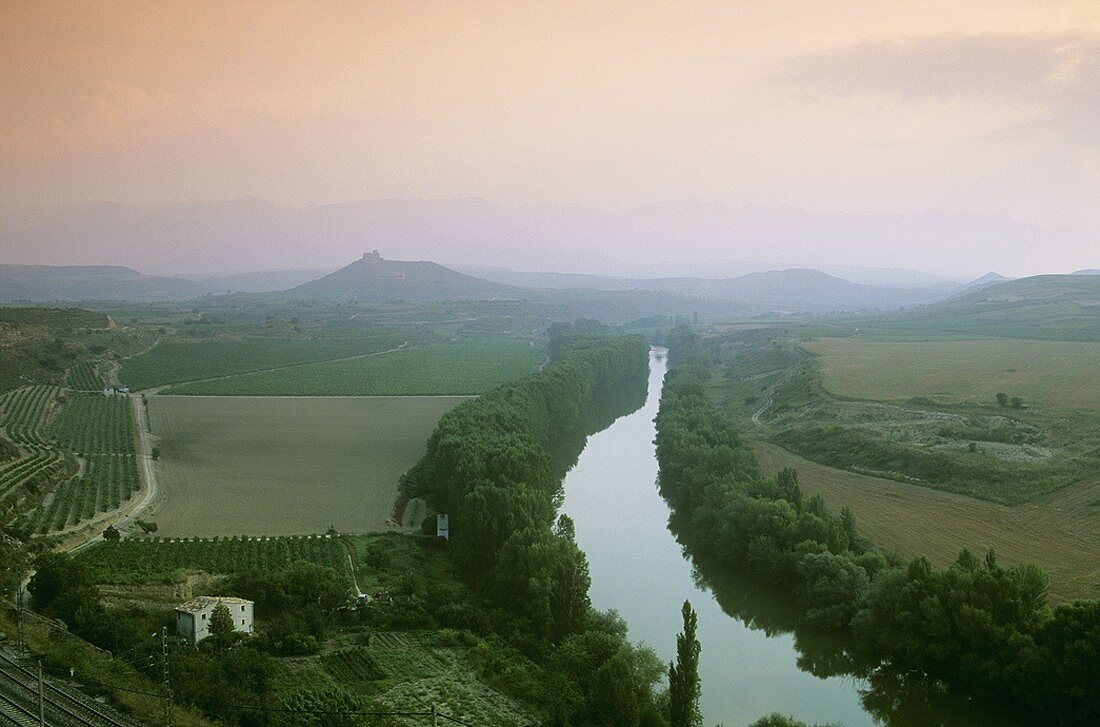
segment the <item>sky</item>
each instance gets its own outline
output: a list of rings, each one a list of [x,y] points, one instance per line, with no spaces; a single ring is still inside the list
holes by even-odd
[[[280,204],[321,204],[369,199],[479,197],[507,207],[567,202],[612,212],[663,200],[694,199],[730,205],[789,206],[814,212],[856,214],[987,213],[1058,231],[1045,254],[1016,267],[1036,266],[1051,255],[1064,265],[1100,266],[1100,2],[839,0],[706,2],[525,2],[229,2],[0,0],[0,212],[100,201],[146,203],[255,197]],[[830,258],[829,242],[810,239],[790,254],[813,260]]]

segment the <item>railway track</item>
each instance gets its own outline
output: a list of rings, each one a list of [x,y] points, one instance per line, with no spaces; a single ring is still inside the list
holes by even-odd
[[[0,653],[0,725],[17,725],[21,727],[36,727],[39,723],[38,673],[24,666],[6,654]],[[48,680],[44,680],[42,700],[45,724],[54,727],[67,727],[81,725],[91,725],[95,727],[134,727],[132,723],[123,720],[86,696],[77,696],[55,685]]]

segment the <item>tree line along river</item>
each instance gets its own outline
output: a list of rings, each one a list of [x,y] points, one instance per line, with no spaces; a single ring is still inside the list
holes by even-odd
[[[654,445],[656,416],[667,366],[665,349],[651,350],[646,404],[590,437],[575,466],[566,474],[564,511],[575,521],[577,543],[588,557],[591,579],[590,597],[597,610],[614,609],[627,621],[631,640],[649,645],[667,662],[675,657],[675,636],[682,627],[680,605],[687,598],[698,613],[698,637],[702,646],[699,668],[702,685],[701,707],[706,725],[742,726],[776,711],[807,721],[861,727],[879,724],[994,724],[972,708],[922,699],[920,705],[899,713],[895,705],[907,703],[903,696],[868,688],[866,681],[829,670],[830,654],[836,651],[825,638],[799,630],[796,610],[787,598],[732,574],[704,581],[668,529],[669,508],[656,487],[658,468]]]

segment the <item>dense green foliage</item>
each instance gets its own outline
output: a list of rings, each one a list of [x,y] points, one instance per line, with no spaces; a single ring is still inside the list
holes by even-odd
[[[993,441],[1012,434],[990,430],[940,429],[939,434],[955,440],[968,440],[975,445],[967,449],[934,448],[900,440],[870,427],[809,425],[792,427],[776,433],[770,440],[789,450],[825,465],[922,484],[1004,504],[1016,504],[1029,501],[1078,481],[1100,463],[1095,456],[1079,460],[1059,457],[1034,463],[1007,460],[985,452],[979,443]]]
[[[701,646],[696,636],[698,619],[689,602],[685,601],[682,608],[684,631],[677,635],[677,662],[669,664],[668,676],[669,684],[669,707],[671,727],[697,727],[703,723],[698,703],[701,691],[698,665]]]
[[[229,623],[217,627],[217,611],[211,621],[212,636],[196,650],[176,639],[172,613],[131,607],[124,609],[108,607],[104,603],[87,560],[54,553],[39,555],[29,589],[35,611],[64,621],[73,633],[140,669],[159,662],[160,639],[155,637],[162,625],[170,628],[170,663],[176,704],[195,706],[211,718],[227,724],[285,725],[302,724],[303,716],[261,711],[277,691],[278,664],[270,654],[298,655],[316,652],[336,607],[346,602],[347,581],[328,568],[300,561],[285,566],[238,573],[223,587],[257,602],[257,614],[266,624],[259,638],[244,641]],[[292,691],[286,698],[295,711],[319,708],[305,696]],[[107,689],[114,685],[119,669],[103,675]]]
[[[552,655],[568,653],[591,668],[579,668],[575,662],[553,674],[559,685],[551,714],[557,723],[632,724],[659,719],[651,688],[661,670],[631,649],[623,637],[592,629],[595,619],[588,598],[589,575],[586,559],[574,541],[572,521],[563,516],[554,525],[564,472],[583,447],[584,437],[627,388],[645,387],[648,347],[641,337],[619,337],[575,331],[559,332],[550,345],[551,361],[543,370],[499,387],[476,400],[462,404],[444,416],[429,440],[425,458],[402,479],[403,495],[425,497],[434,510],[450,515],[451,549],[464,574],[477,592],[488,594],[516,623],[510,630],[525,652],[542,662]],[[574,450],[569,453],[551,451],[564,441]]]
[[[326,396],[479,394],[497,385],[535,370],[543,356],[528,340],[504,335],[462,336],[449,342],[404,348],[378,355],[316,363],[172,386],[164,393],[175,394],[226,395],[293,395]]]
[[[891,564],[884,556],[856,537],[854,517],[847,510],[838,517],[830,513],[819,496],[804,500],[794,472],[788,469],[772,480],[761,477],[750,452],[705,393],[706,369],[682,367],[668,373],[657,420],[661,492],[674,509],[672,528],[693,557],[720,562],[786,588],[799,597],[807,624],[852,636],[852,650],[865,665],[887,664],[893,669],[923,673],[974,694],[1008,698],[1067,723],[1083,723],[1100,718],[1100,697],[1094,688],[1100,648],[1100,608],[1095,601],[1081,601],[1048,610],[1046,576],[1032,566],[1001,567],[991,552],[983,562],[964,550],[954,566],[938,572],[920,557],[905,567]]]
[[[827,727],[825,726],[811,726],[806,723],[778,713],[773,713],[752,723],[749,727]]]

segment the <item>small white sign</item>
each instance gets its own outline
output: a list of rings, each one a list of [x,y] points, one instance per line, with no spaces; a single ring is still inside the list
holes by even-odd
[[[449,540],[449,533],[448,514],[437,514],[437,536]]]

